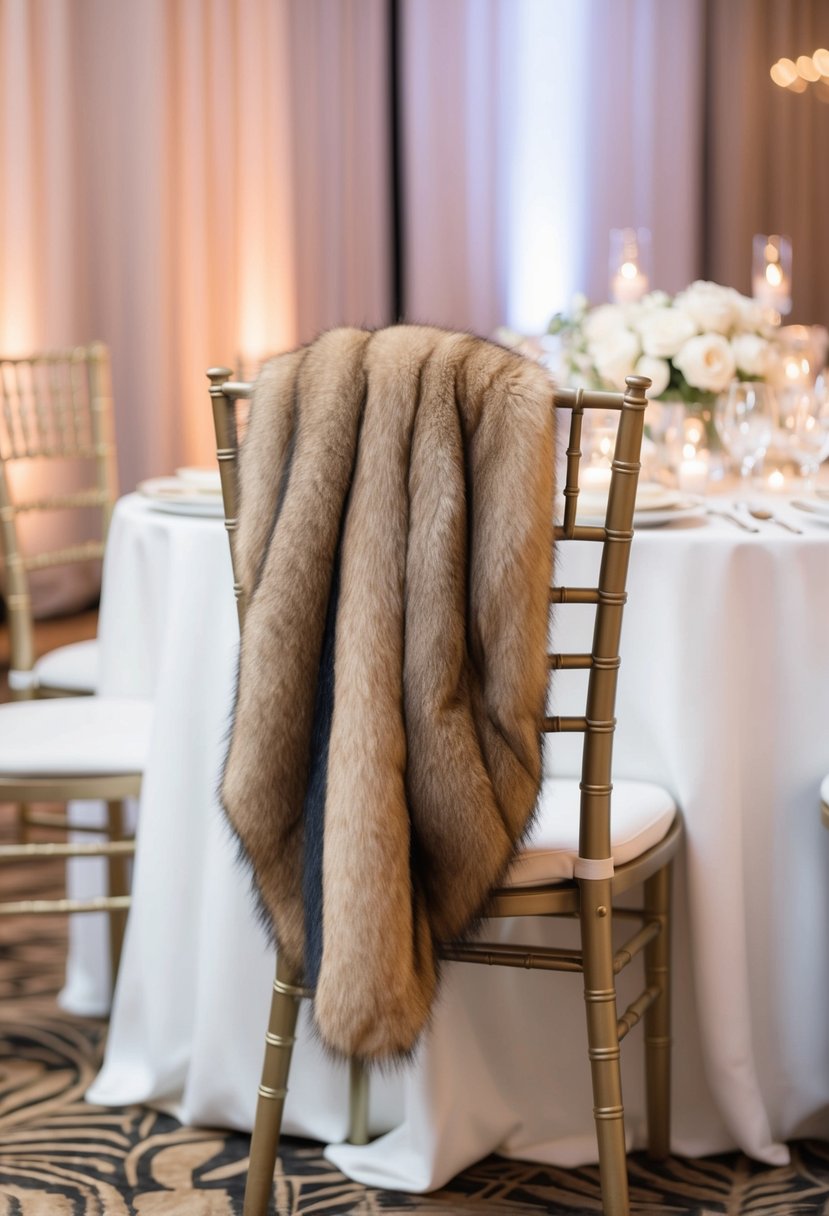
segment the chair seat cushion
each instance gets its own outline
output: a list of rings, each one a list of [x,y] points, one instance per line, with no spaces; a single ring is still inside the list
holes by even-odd
[[[38,683],[41,687],[78,693],[96,693],[98,686],[98,645],[97,638],[63,646],[49,652],[36,662],[35,667]]]
[[[0,705],[0,776],[51,776],[136,774],[143,771],[148,751],[152,721],[152,704],[143,700],[100,697],[79,697],[29,701]]]
[[[579,840],[580,794],[578,779],[547,779],[543,782],[535,822],[528,838],[509,871],[504,885],[510,887],[535,886],[573,879]],[[665,788],[648,783],[622,780],[614,781],[612,797],[611,846],[614,865],[620,866],[637,858],[660,841],[668,832],[677,810],[676,803]]]

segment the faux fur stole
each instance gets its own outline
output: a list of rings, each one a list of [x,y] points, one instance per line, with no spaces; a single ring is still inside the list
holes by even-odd
[[[551,382],[541,366],[481,339],[417,325],[373,331],[331,330],[306,348],[269,361],[257,381],[241,460],[236,572],[247,598],[235,717],[223,783],[224,807],[249,861],[262,907],[286,961],[316,992],[313,1011],[322,1042],[335,1052],[370,1060],[409,1052],[427,1021],[436,985],[436,943],[467,933],[514,854],[534,808],[541,775],[540,721],[544,712],[549,579],[552,559],[553,417]]]

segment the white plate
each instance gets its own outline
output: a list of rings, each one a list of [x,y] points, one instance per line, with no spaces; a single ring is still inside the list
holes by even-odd
[[[809,516],[813,521],[823,523],[829,525],[829,502],[802,499],[804,500],[792,500],[790,504],[793,508]]]
[[[218,470],[214,468],[181,467],[175,470],[176,479],[195,489],[221,494],[221,489],[220,475]]]
[[[692,500],[686,498],[678,501],[675,506],[659,510],[649,508],[634,511],[633,524],[635,529],[639,529],[662,526],[679,521],[703,516],[705,512],[704,506],[700,501]],[[582,524],[590,526],[605,526],[605,514],[595,515],[588,514],[584,516],[577,515],[577,525]]]
[[[197,516],[222,517],[225,513],[221,495],[211,490],[199,490],[175,477],[162,477],[145,480],[138,484],[137,489],[140,494],[145,497],[154,509],[174,514]]]
[[[676,507],[687,500],[687,494],[683,495],[679,492],[656,483],[641,483],[637,490],[636,503],[636,512],[641,513],[656,511],[662,512]],[[579,493],[579,511],[586,516],[603,516],[606,510],[608,498],[607,492],[602,493],[586,490]]]
[[[661,526],[684,520],[703,517],[705,513],[704,506],[699,502],[693,502],[684,500],[679,502],[673,507],[662,510],[648,509],[635,511],[633,519],[634,528],[638,529]]]

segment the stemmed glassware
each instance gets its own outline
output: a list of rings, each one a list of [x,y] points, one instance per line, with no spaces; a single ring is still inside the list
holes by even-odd
[[[741,477],[747,479],[760,470],[764,456],[772,440],[775,424],[775,405],[773,392],[769,386],[760,382],[734,381],[726,393],[718,399],[714,413],[715,428],[724,446],[739,468]]]
[[[829,453],[829,387],[821,374],[813,385],[795,385],[778,389],[777,398],[778,426],[774,443],[799,467],[807,489],[811,487],[820,465]]]

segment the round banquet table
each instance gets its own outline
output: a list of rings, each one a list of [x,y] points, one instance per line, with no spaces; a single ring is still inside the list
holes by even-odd
[[[738,1147],[763,1162],[786,1162],[785,1139],[804,1134],[829,1137],[829,837],[820,824],[818,785],[829,768],[829,652],[829,527],[806,519],[798,536],[764,523],[753,536],[724,521],[705,516],[637,532],[632,551],[619,690],[614,776],[657,781],[672,791],[687,820],[687,845],[676,874],[673,1149],[692,1156]],[[247,1129],[252,1125],[274,962],[254,914],[248,883],[215,797],[232,696],[237,632],[226,534],[219,519],[167,515],[133,494],[117,504],[107,549],[100,620],[103,692],[155,697],[155,730],[140,804],[133,898],[104,1064],[87,1097],[100,1104],[148,1103],[171,1110],[184,1122]],[[358,1182],[403,1190],[428,1191],[491,1151],[570,1166],[596,1159],[580,977],[449,964],[430,1030],[407,1067],[372,1077],[371,1124],[378,1137],[365,1147],[340,1144],[348,1126],[346,1071],[331,1064],[300,1026],[284,1130],[323,1140],[330,1160]],[[634,1031],[623,1052],[626,1120],[632,1148],[645,1144],[641,1033]],[[63,1003],[106,982],[105,968],[73,946]],[[574,544],[559,556],[558,581],[584,586],[595,547]],[[546,752],[546,768],[562,776],[577,772],[577,739],[558,737]],[[558,649],[584,644],[586,625],[557,608],[552,627]],[[541,921],[518,926],[541,943],[550,928]],[[553,712],[565,712],[566,685],[556,682]],[[494,931],[507,940],[516,928],[507,920]]]

